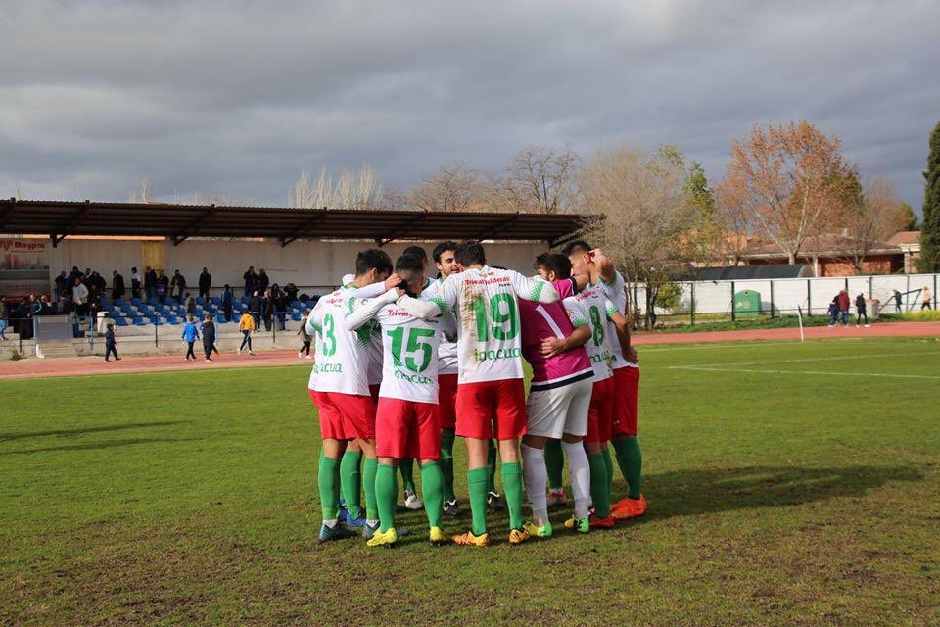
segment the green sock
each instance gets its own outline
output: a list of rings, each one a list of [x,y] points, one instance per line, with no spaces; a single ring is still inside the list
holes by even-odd
[[[603,453],[605,465],[607,473],[608,485],[608,494],[613,495],[613,464],[608,445],[604,447]]]
[[[607,476],[607,468],[604,459],[603,453],[588,454],[588,459],[590,474],[590,492],[596,515],[602,518],[609,516],[610,510],[610,499],[609,484]]]
[[[319,462],[317,482],[323,520],[332,520],[337,518],[338,514],[338,494],[335,470],[339,464],[338,460],[321,455]]]
[[[489,478],[489,468],[485,466],[468,470],[468,489],[472,515],[472,528],[474,535],[479,535],[487,531],[486,519]]]
[[[455,436],[454,431],[448,429],[442,430],[441,437],[441,456],[439,464],[443,475],[443,491],[444,499],[449,501],[455,499],[454,488],[453,461],[453,448]]]
[[[523,498],[523,485],[521,464],[518,462],[502,462],[500,468],[505,500],[509,512],[510,526],[511,529],[520,529],[523,524],[523,516],[522,512]]]
[[[431,461],[421,464],[422,496],[430,527],[441,527],[443,500],[443,489],[444,475],[438,462]]]
[[[340,466],[341,488],[343,497],[345,501],[350,517],[357,518],[361,515],[360,507],[361,477],[359,464],[361,456],[361,452],[353,452],[347,451],[343,456]]]
[[[366,458],[363,467],[363,478],[366,508],[366,519],[374,521],[378,519],[378,509],[375,490],[376,474],[378,466],[378,462],[376,458]]]
[[[613,443],[620,468],[628,484],[628,497],[632,499],[639,499],[641,494],[642,457],[637,437],[626,436],[614,439]]]
[[[563,480],[564,458],[562,450],[561,441],[552,439],[546,442],[544,450],[544,456],[548,477],[549,487],[554,490],[558,490],[563,488]]]
[[[495,478],[497,454],[496,446],[494,440],[489,440],[488,457],[488,487],[487,485],[488,492],[496,492],[495,485]]]
[[[375,492],[380,523],[380,531],[384,532],[395,525],[395,514],[398,492],[398,480],[395,466],[379,463],[377,467],[375,482]]]
[[[410,458],[399,459],[398,463],[399,471],[401,476],[403,488],[416,494],[416,490],[413,475],[413,464],[414,460]]]

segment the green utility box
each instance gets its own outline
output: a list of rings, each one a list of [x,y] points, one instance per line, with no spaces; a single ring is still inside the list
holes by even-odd
[[[736,293],[734,297],[735,315],[756,315],[761,313],[761,298],[759,292],[751,290],[743,290]]]

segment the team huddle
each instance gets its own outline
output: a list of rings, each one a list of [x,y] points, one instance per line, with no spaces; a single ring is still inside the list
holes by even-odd
[[[530,278],[512,270],[487,265],[484,247],[477,242],[439,244],[432,254],[439,278],[429,279],[429,261],[422,247],[410,247],[394,264],[385,252],[374,248],[357,254],[355,274],[344,277],[343,287],[320,299],[305,321],[307,331],[315,340],[315,361],[308,384],[310,397],[318,408],[322,443],[317,480],[322,512],[320,542],[362,535],[370,546],[394,546],[400,538],[395,522],[401,473],[405,484],[405,507],[426,509],[430,542],[486,547],[490,542],[488,511],[505,508],[508,512],[510,545],[553,535],[547,508],[568,505],[562,474],[567,458],[574,507],[564,526],[578,533],[607,528],[645,513],[647,504],[640,491],[641,457],[637,436],[638,365],[625,315],[627,295],[623,278],[603,253],[578,240],[566,246],[562,254],[544,253],[535,260],[538,276]],[[443,530],[443,516],[457,516],[460,506],[454,492],[453,444],[457,435],[466,442],[468,497],[473,528],[450,538]],[[612,502],[613,469],[610,444],[628,486],[627,498]],[[421,479],[421,500],[411,478],[414,460],[418,460]],[[523,359],[530,364],[533,377],[526,399]],[[497,453],[503,496],[497,494],[494,483]],[[523,518],[524,498],[532,510],[530,520]]]

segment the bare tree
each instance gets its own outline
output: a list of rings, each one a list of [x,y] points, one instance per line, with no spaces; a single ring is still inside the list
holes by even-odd
[[[746,140],[733,142],[731,158],[723,184],[724,201],[745,214],[757,233],[767,238],[788,255],[789,264],[793,264],[807,238],[818,234],[821,225],[829,224],[841,212],[845,197],[844,186],[849,169],[840,153],[841,143],[837,137],[828,137],[807,121],[778,125],[770,124],[766,129],[756,125]]]
[[[483,193],[484,183],[479,172],[469,168],[462,164],[458,163],[447,166],[443,166],[435,174],[428,178],[410,192],[409,197],[411,206],[426,211],[467,211],[477,204],[483,201]]]
[[[150,203],[155,202],[153,195],[152,184],[150,179],[145,177],[141,179],[137,188],[129,194],[129,202],[134,203]]]
[[[719,228],[712,258],[717,258],[732,265],[738,265],[748,244],[749,235],[752,233],[753,227],[749,218],[749,214],[737,200],[733,189],[727,189],[727,181],[722,181],[716,189],[716,222]]]
[[[577,154],[569,150],[560,151],[543,147],[530,147],[519,152],[510,163],[503,178],[494,181],[494,191],[498,192],[491,201],[494,205],[501,205],[513,211],[545,213],[550,214],[563,213],[570,210],[576,193],[576,185],[580,160]]]
[[[677,271],[694,258],[696,246],[690,242],[689,230],[695,219],[697,209],[688,194],[686,184],[688,174],[681,154],[674,148],[664,147],[651,155],[625,147],[614,150],[597,152],[580,172],[580,204],[588,211],[602,215],[604,219],[591,227],[591,238],[615,258],[628,283],[645,282],[647,298],[646,312],[649,323],[653,322],[654,306],[659,289],[671,282]]]
[[[904,228],[908,221],[908,217],[892,183],[886,179],[877,177],[867,181],[863,188],[858,182],[857,175],[853,174],[855,182],[849,184],[850,196],[845,207],[841,221],[846,237],[845,248],[846,260],[851,263],[857,272],[862,272],[865,260],[876,247]]]
[[[382,207],[383,193],[382,186],[374,170],[369,165],[363,165],[357,172],[343,171],[335,178],[323,167],[316,181],[312,183],[307,174],[303,172],[290,191],[288,203],[291,207],[304,208],[352,209],[359,210],[377,209]]]

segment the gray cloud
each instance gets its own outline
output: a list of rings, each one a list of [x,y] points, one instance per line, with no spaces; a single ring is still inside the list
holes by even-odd
[[[405,188],[444,163],[459,160],[487,170],[498,170],[518,148],[535,144],[569,146],[583,153],[625,141],[646,148],[671,142],[704,164],[712,180],[722,176],[730,143],[757,122],[808,119],[843,139],[845,153],[868,176],[890,176],[906,200],[919,209],[928,132],[939,119],[940,85],[933,70],[940,55],[940,5],[932,0],[763,3],[734,1],[546,2],[405,3],[335,2],[58,2],[35,0],[15,8],[0,7],[0,198],[20,191],[28,198],[124,200],[142,177],[149,177],[162,198],[210,191],[245,200],[281,205],[301,169],[342,168],[371,162],[387,184]]]

